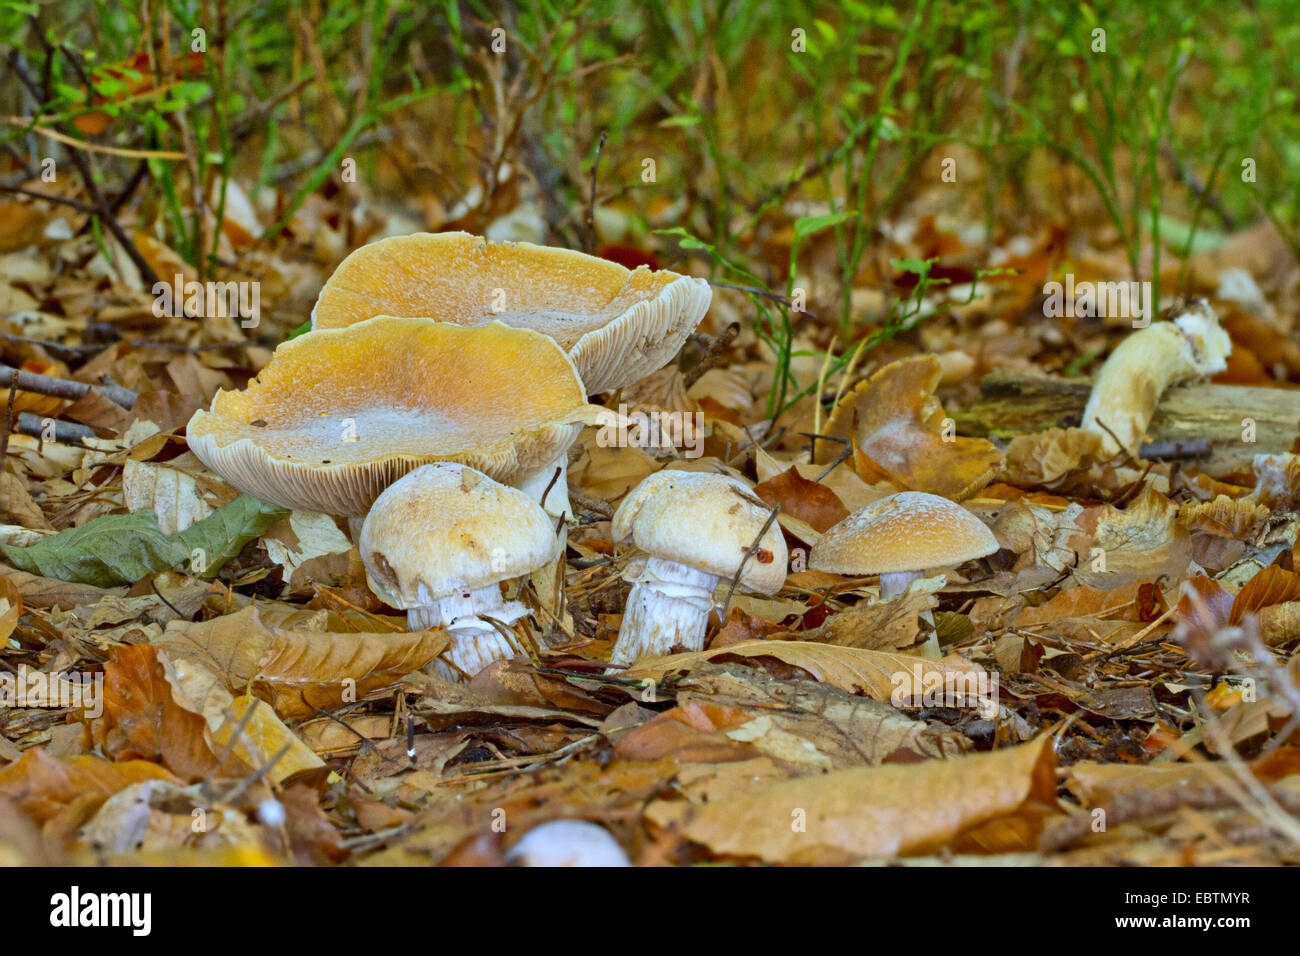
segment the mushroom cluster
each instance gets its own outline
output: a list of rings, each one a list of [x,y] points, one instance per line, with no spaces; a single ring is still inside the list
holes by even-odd
[[[471,328],[494,322],[542,333],[557,343],[572,360],[589,396],[628,385],[663,367],[678,352],[708,310],[712,293],[706,280],[643,267],[631,271],[619,264],[574,251],[523,243],[495,243],[461,232],[388,237],[357,249],[343,261],[323,286],[311,316],[313,330],[342,328],[379,314],[419,317]],[[537,468],[523,489],[537,495],[548,512],[558,518],[570,512],[567,490],[567,454],[560,453]]]
[[[503,631],[526,613],[522,603],[502,600],[500,582],[532,573],[555,578],[564,554],[568,452],[584,424],[594,423],[600,411],[586,396],[632,383],[669,362],[703,317],[712,297],[706,281],[661,270],[633,269],[580,253],[519,243],[494,243],[463,233],[419,234],[382,240],[353,252],[327,281],[312,312],[312,331],[279,346],[270,361],[242,392],[221,392],[189,421],[187,439],[196,456],[232,486],[275,505],[348,517],[374,592],[391,605],[407,610],[410,627],[446,626],[453,637],[451,663],[466,676],[512,651]],[[558,588],[538,590],[544,603],[560,601]]]

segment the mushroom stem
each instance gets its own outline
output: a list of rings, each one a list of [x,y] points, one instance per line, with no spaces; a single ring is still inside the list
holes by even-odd
[[[905,592],[911,582],[923,576],[921,571],[902,571],[900,572],[884,573],[880,574],[880,597],[882,601],[889,600]]]
[[[546,512],[557,519],[562,515],[569,517],[572,513],[568,493],[567,474],[568,450],[562,452],[553,460],[541,468],[519,481],[517,487],[535,500],[539,501]],[[559,471],[558,477],[556,473],[557,467]]]
[[[359,543],[366,516],[364,514],[348,516],[348,520],[349,538],[354,545]]]
[[[719,577],[673,561],[651,556],[640,575],[634,578],[617,641],[611,656],[611,664],[629,664],[642,657],[667,654],[676,646],[698,651],[703,647],[708,616],[713,606],[713,596]]]
[[[565,612],[561,584],[567,536],[567,520],[572,514],[568,491],[567,476],[568,455],[566,450],[545,466],[522,480],[518,485],[519,489],[541,503],[543,509],[557,521],[558,558],[532,573],[531,579],[541,604],[553,617],[564,625],[571,625],[571,620]]]
[[[479,615],[492,618],[507,626],[528,615],[528,609],[518,601],[504,601],[497,583],[479,589],[420,604],[408,609],[408,626],[415,631],[445,626],[451,638],[448,658],[463,672],[471,677],[493,662],[514,656],[514,648],[490,622],[480,619]]]

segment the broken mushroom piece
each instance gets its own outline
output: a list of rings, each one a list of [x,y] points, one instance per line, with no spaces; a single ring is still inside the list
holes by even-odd
[[[421,466],[394,483],[375,500],[364,523],[358,545],[372,591],[390,606],[406,610],[412,631],[445,626],[451,637],[450,659],[461,672],[471,677],[493,661],[513,656],[513,646],[491,621],[507,627],[530,613],[520,601],[504,601],[499,583],[526,575],[555,559],[559,544],[552,521],[536,502],[518,489],[509,488],[468,467],[453,462]]]
[[[610,662],[624,665],[643,657],[668,653],[675,645],[695,651],[702,648],[717,583],[737,579],[737,587],[772,595],[784,584],[788,556],[784,538],[768,507],[742,481],[720,474],[667,470],[650,475],[627,495],[612,518],[612,537],[616,543],[630,541],[649,555],[643,569],[628,576],[633,585]]]
[[[196,412],[186,430],[191,451],[233,486],[273,505],[338,515],[361,516],[385,488],[412,469],[436,461],[459,461],[506,483],[517,482],[563,454],[599,410],[586,404],[583,387],[571,360],[545,335],[496,323],[470,329],[412,318],[380,317],[342,328],[310,333],[280,345],[267,365],[242,392],[217,392],[209,410]]]
[[[886,496],[854,512],[831,527],[811,549],[807,565],[811,570],[844,575],[880,575],[880,596],[884,601],[901,593],[927,569],[955,566],[999,550],[998,542],[987,526],[967,509],[947,499],[923,492],[903,492]]]
[[[707,311],[712,290],[705,280],[664,270],[628,269],[613,262],[579,252],[524,243],[494,243],[463,232],[423,233],[382,239],[353,251],[338,267],[322,288],[312,313],[313,329],[339,328],[381,314],[418,317],[469,327],[496,321],[546,334],[573,359],[589,395],[625,386],[662,367],[675,356]]]
[[[1171,321],[1154,323],[1129,335],[1105,361],[1095,380],[1083,417],[1082,428],[1100,436],[1105,454],[1114,455],[1122,450],[1137,457],[1161,396],[1169,386],[1209,376],[1225,370],[1232,346],[1213,309],[1206,300],[1195,300]]]

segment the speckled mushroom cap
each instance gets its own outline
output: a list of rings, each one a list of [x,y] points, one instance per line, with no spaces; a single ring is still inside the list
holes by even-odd
[[[650,554],[728,579],[733,578],[747,549],[753,545],[771,512],[743,481],[721,474],[667,470],[648,476],[624,498],[611,521],[614,542],[630,542]],[[746,589],[771,595],[784,584],[788,557],[786,545],[778,524],[773,521],[759,542],[757,551],[746,563],[738,585]]]
[[[507,487],[468,467],[453,462],[421,466],[394,483],[376,499],[364,523],[358,544],[372,591],[392,607],[409,608],[527,574],[555,559],[561,546],[553,521],[540,505],[523,492]]]
[[[196,412],[187,427],[188,443],[196,455],[234,487],[278,506],[343,515],[363,515],[385,487],[418,466],[436,461],[457,461],[511,483],[540,468],[572,444],[581,428],[598,410],[586,404],[583,386],[571,361],[554,342],[542,334],[497,323],[469,328],[415,319],[380,316],[344,328],[310,333],[280,345],[269,363],[244,391],[217,393],[209,410]]]
[[[522,243],[493,243],[460,231],[386,238],[357,249],[343,261],[322,288],[312,314],[313,329],[339,328],[378,314],[419,317],[471,327],[496,320],[510,326],[533,329],[554,339],[572,357],[589,395],[627,385],[664,366],[677,353],[708,310],[712,292],[706,280],[643,267],[631,270],[612,262],[574,251]]]
[[[963,507],[943,497],[921,492],[900,492],[880,499],[852,513],[831,527],[811,549],[807,565],[813,570],[848,575],[884,574],[953,566],[993,553],[999,546],[993,534],[982,521]]]

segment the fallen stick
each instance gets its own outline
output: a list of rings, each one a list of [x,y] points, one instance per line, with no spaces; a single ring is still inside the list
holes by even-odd
[[[111,384],[89,384],[26,371],[0,364],[0,381],[8,381],[16,373],[17,389],[73,401],[81,398],[93,389],[117,405],[128,410],[133,407],[138,398],[137,393],[122,386]]]
[[[1200,470],[1215,476],[1250,476],[1253,456],[1260,454],[1277,454],[1290,451],[1300,432],[1300,389],[1209,384],[1194,384],[1169,388],[1160,401],[1148,430],[1148,442],[1170,448],[1196,448],[1198,452],[1208,447],[1208,456],[1196,462]],[[1008,441],[1016,436],[1036,433],[1051,428],[1079,427],[1091,388],[1088,380],[1056,378],[1009,370],[996,370],[981,380],[980,396],[963,410],[950,412],[962,434]]]
[[[19,414],[17,424],[13,429],[15,433],[67,445],[84,445],[84,439],[98,437],[94,429],[84,425],[55,419],[45,419],[31,413],[24,412]],[[53,428],[52,433],[46,430],[46,421],[52,422]]]

